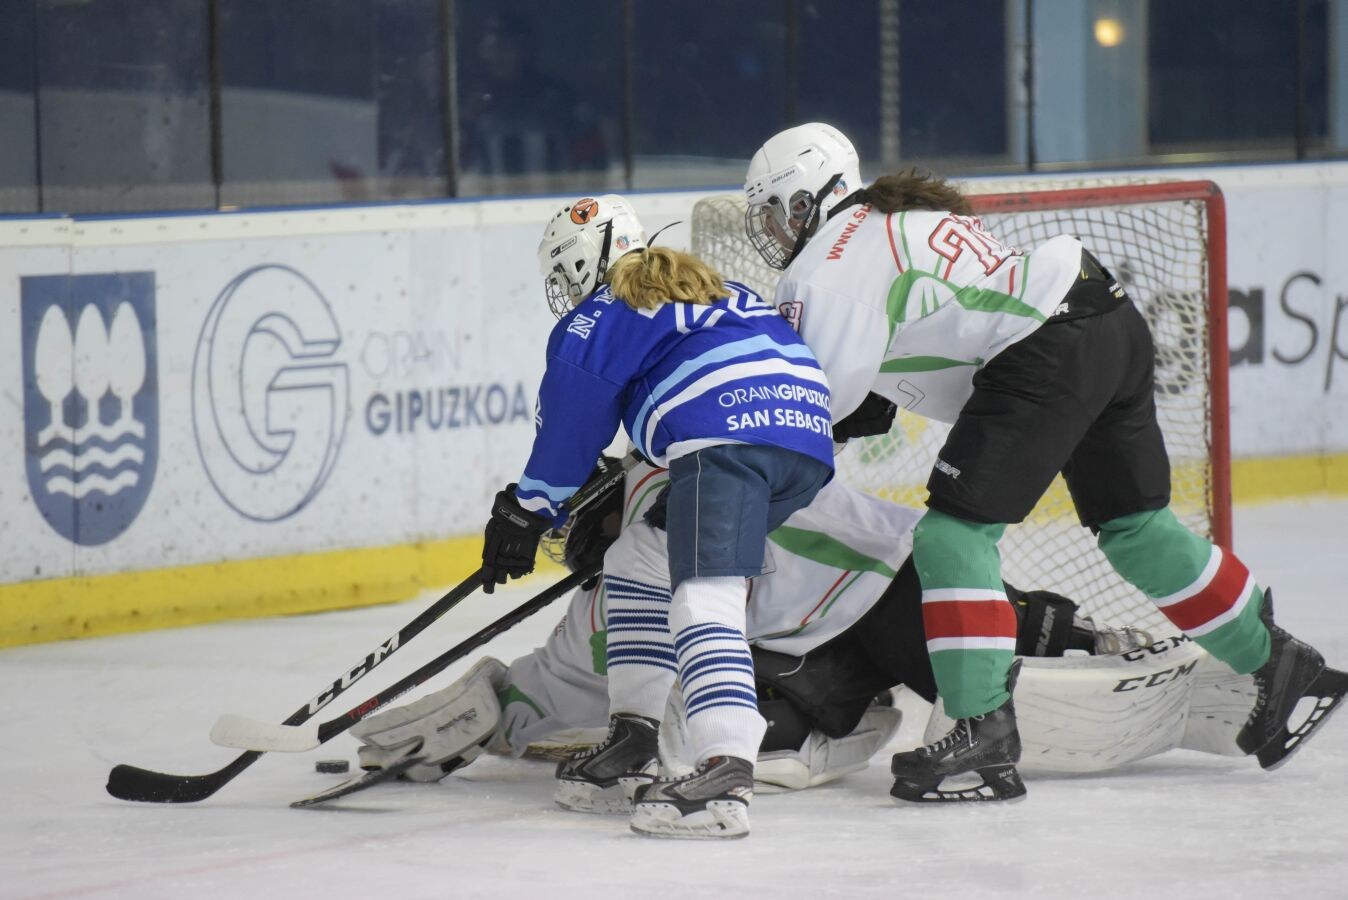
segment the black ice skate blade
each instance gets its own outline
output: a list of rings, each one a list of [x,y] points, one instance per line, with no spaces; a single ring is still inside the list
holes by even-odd
[[[348,780],[328,790],[291,803],[291,808],[310,808],[367,789],[376,785],[397,779],[410,768],[424,761],[424,757],[415,755],[400,760],[387,767],[366,772],[361,775]]]
[[[1337,707],[1348,690],[1348,672],[1325,667],[1306,689],[1303,698],[1316,698],[1316,705],[1304,722],[1293,729],[1282,728],[1273,739],[1257,751],[1256,756],[1263,770],[1271,771],[1280,767],[1315,734]]]
[[[941,788],[942,778],[934,780],[928,779],[920,781],[897,778],[889,794],[896,800],[904,803],[941,804],[998,802],[1009,803],[1024,799],[1026,791],[1023,781],[1013,765],[987,767],[977,770],[975,774],[982,778],[982,784],[956,788]]]

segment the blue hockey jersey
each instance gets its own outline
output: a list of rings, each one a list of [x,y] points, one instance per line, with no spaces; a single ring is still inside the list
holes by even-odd
[[[754,292],[739,284],[727,281],[728,297],[706,306],[674,301],[653,310],[636,310],[616,298],[605,285],[559,320],[548,341],[546,370],[539,391],[534,445],[516,493],[523,507],[562,522],[560,506],[584,482],[622,423],[638,451],[659,465],[707,446],[731,443],[773,445],[809,455],[831,466],[833,445],[827,381],[817,362],[786,319]]]

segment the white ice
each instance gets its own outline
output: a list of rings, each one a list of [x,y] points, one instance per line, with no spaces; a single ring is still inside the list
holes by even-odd
[[[3,650],[0,662],[0,897],[272,898],[633,897],[1007,896],[1060,897],[1348,897],[1348,713],[1341,712],[1286,767],[1266,774],[1253,761],[1174,751],[1104,775],[1030,779],[1024,803],[950,808],[896,805],[888,797],[887,753],[878,754],[867,771],[819,789],[754,798],[751,835],[743,841],[683,842],[642,838],[629,832],[625,818],[575,815],[552,805],[550,764],[489,757],[436,785],[387,784],[326,808],[291,810],[288,803],[341,780],[314,772],[316,759],[354,758],[354,741],[345,734],[309,754],[265,756],[206,801],[172,806],[118,802],[103,791],[108,771],[117,762],[188,775],[214,771],[236,755],[207,742],[216,716],[231,711],[279,722],[428,604],[428,598],[359,611],[235,623]],[[1348,666],[1348,501],[1315,501],[1237,509],[1236,548],[1261,579],[1274,587],[1280,622],[1322,650],[1333,665]],[[323,720],[345,710],[543,587],[535,581],[460,606],[320,714]],[[500,638],[488,649],[507,661],[538,643],[562,611],[560,603]],[[915,742],[923,717],[913,714],[893,746]],[[479,653],[431,683],[442,687]]]

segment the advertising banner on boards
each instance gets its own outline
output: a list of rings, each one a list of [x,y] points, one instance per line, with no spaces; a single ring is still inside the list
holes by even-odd
[[[7,317],[2,427],[6,432],[0,474],[11,581],[410,542],[479,529],[492,493],[521,470],[533,427],[533,404],[551,319],[542,303],[533,258],[537,225],[482,231],[470,206],[347,212],[188,217],[66,224],[26,247],[0,241],[1,314]]]

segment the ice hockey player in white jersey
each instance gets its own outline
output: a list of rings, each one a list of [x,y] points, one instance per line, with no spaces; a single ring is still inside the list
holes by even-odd
[[[770,722],[755,764],[755,789],[797,789],[821,784],[860,769],[892,739],[901,721],[897,710],[871,701],[898,684],[931,702],[937,695],[923,640],[919,586],[907,553],[920,512],[870,497],[834,481],[768,539],[766,572],[753,580],[754,595],[771,603],[752,605],[747,626],[755,661],[759,709]],[[1152,640],[1144,634],[1101,630],[1074,617],[1074,605],[1055,594],[1009,590],[1021,620],[1017,650],[1025,663],[1015,692],[1028,772],[1074,773],[1104,770],[1178,747],[1241,756],[1235,737],[1255,701],[1252,677],[1236,675],[1182,635]],[[602,740],[609,715],[608,607],[626,602],[599,583],[575,591],[567,612],[542,647],[505,665],[485,657],[458,681],[409,705],[377,713],[351,729],[363,741],[359,763],[368,770],[396,762],[410,751],[425,759],[404,777],[436,781],[491,747],[522,755],[531,746]],[[664,471],[641,465],[630,472],[625,486],[566,523],[563,548],[553,551],[574,568],[587,568],[609,548],[623,522],[645,531],[613,564],[667,590],[666,549],[643,517],[668,480]],[[664,712],[661,749],[663,768],[677,774],[693,767],[677,702]],[[558,795],[574,809],[625,812],[632,807],[617,774],[599,789],[585,794],[568,787]],[[937,704],[927,734],[942,735],[950,725]],[[622,651],[622,631],[610,639]]]
[[[1322,655],[1273,623],[1271,597],[1234,554],[1185,529],[1170,510],[1170,465],[1153,403],[1155,353],[1147,323],[1119,283],[1075,237],[1062,235],[1033,248],[1009,247],[987,230],[955,186],[913,169],[862,185],[856,152],[844,134],[815,122],[788,129],[769,139],[752,158],[746,177],[747,235],[767,263],[784,270],[774,301],[797,325],[831,381],[835,419],[860,408],[873,391],[915,414],[954,424],[928,478],[928,510],[915,530],[913,555],[921,578],[927,644],[942,699],[955,724],[943,739],[892,759],[895,798],[926,802],[1012,799],[1025,793],[1016,765],[1022,751],[1012,696],[1016,620],[1001,582],[997,544],[1007,524],[1022,521],[1061,471],[1083,525],[1097,533],[1099,547],[1119,574],[1146,594],[1177,628],[1238,673],[1252,673],[1259,697],[1237,741],[1267,768],[1279,764],[1324,720],[1289,725],[1289,716],[1305,695],[1333,707],[1348,686],[1327,672]],[[941,789],[946,779],[962,784],[980,776],[985,790]]]
[[[689,737],[698,754],[698,770],[683,778],[643,785],[643,796],[693,816],[711,807],[731,818],[744,814],[752,792],[752,761],[766,727],[756,707],[752,663],[745,635],[746,578],[762,570],[765,535],[812,499],[834,472],[828,385],[814,357],[786,320],[748,288],[723,279],[703,262],[677,250],[648,246],[641,224],[626,201],[612,194],[568,203],[548,223],[537,253],[550,305],[561,316],[549,339],[536,416],[537,431],[523,476],[497,494],[484,536],[482,573],[485,589],[532,570],[540,533],[565,520],[565,501],[577,491],[621,425],[642,456],[670,470],[665,506],[671,587],[663,605],[677,648],[665,662],[679,673],[687,704]],[[637,716],[616,716],[598,755],[656,746],[658,721]]]

